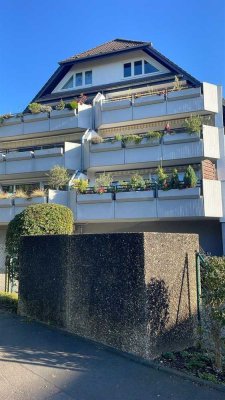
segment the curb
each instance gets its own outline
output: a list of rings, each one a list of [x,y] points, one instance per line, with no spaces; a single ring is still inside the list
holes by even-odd
[[[59,331],[69,336],[76,337],[80,340],[86,342],[92,343],[100,349],[103,349],[111,353],[117,354],[117,355],[130,360],[136,363],[141,364],[159,371],[165,372],[165,373],[179,377],[197,384],[201,386],[206,386],[212,389],[225,393],[225,385],[219,384],[214,383],[203,379],[193,375],[189,375],[186,373],[166,366],[162,366],[152,360],[148,360],[141,357],[128,352],[124,352],[111,346],[86,337],[81,336],[75,333],[68,331],[64,328],[57,327],[49,324],[42,321],[36,320],[32,318],[29,320],[29,316],[13,315],[20,318],[26,322],[28,321],[36,323],[43,325],[51,330]]]

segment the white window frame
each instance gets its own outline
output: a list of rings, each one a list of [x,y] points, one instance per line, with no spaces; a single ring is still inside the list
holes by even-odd
[[[138,78],[152,75],[156,75],[160,73],[160,69],[159,69],[153,64],[152,63],[153,67],[154,67],[158,69],[159,70],[154,72],[148,73],[144,73],[144,61],[147,61],[150,65],[151,63],[151,61],[149,61],[145,58],[139,58],[128,61],[122,63],[123,67],[122,73],[123,75],[123,80],[128,80],[132,78]],[[134,65],[136,61],[142,61],[142,74],[136,75],[134,73]],[[131,63],[131,75],[128,77],[124,77],[124,65],[128,63]]]
[[[62,85],[63,87],[73,76],[73,87],[67,89],[63,89],[62,87],[57,90],[61,92],[62,91],[64,92],[72,90],[78,88],[84,88],[93,86],[93,69],[89,69],[91,68],[81,71],[77,71],[72,74]],[[85,84],[85,73],[91,71],[92,75],[92,83],[90,84]],[[76,86],[76,74],[78,74],[81,73],[82,75],[82,85]]]

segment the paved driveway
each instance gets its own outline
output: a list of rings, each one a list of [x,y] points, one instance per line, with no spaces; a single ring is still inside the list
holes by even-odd
[[[113,353],[107,351],[100,346],[77,338],[34,322],[29,323],[18,317],[6,314],[0,314],[0,400],[73,400],[150,400],[154,399],[163,400],[225,400],[225,393],[213,390],[206,387],[201,387],[193,383],[137,363]]]

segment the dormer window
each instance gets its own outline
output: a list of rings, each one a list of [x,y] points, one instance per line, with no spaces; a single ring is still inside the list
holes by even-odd
[[[82,73],[76,73],[76,77],[75,82],[76,82],[76,86],[82,86],[83,82],[82,75]]]
[[[154,66],[147,61],[145,60],[136,60],[136,61],[123,64],[123,74],[124,78],[135,76],[137,76],[145,74],[149,74],[159,72],[159,70]]]
[[[91,85],[92,83],[92,71],[86,71],[85,74],[85,85]]]
[[[68,90],[73,89],[78,87],[82,87],[90,85],[92,85],[92,70],[86,70],[88,71],[78,72],[76,73],[68,79],[64,85],[62,86],[60,90]]]

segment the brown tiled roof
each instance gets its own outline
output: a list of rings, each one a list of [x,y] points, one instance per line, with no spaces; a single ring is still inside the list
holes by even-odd
[[[113,53],[119,51],[125,50],[146,45],[151,45],[151,42],[136,41],[121,39],[115,39],[111,41],[110,41],[86,51],[75,55],[64,60],[59,62],[60,64],[78,60],[83,59],[90,57],[103,55],[104,54]]]

